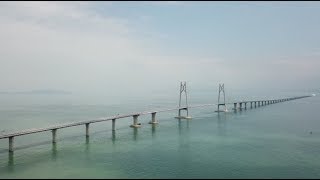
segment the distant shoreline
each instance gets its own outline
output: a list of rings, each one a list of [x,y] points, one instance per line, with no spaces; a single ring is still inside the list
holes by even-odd
[[[4,95],[63,95],[72,94],[72,92],[59,90],[35,90],[31,91],[17,91],[13,92],[7,91],[3,91],[1,92],[0,90],[0,96],[1,94]]]

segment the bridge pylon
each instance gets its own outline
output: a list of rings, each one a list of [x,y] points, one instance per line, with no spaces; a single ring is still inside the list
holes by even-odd
[[[227,107],[225,103],[225,93],[224,84],[219,84],[219,88],[218,101],[218,106],[216,111],[214,112],[227,112]],[[223,102],[220,101],[221,93],[223,93]],[[220,110],[220,106],[224,106],[224,110]]]
[[[174,118],[183,119],[191,119],[191,116],[189,116],[188,111],[188,101],[187,88],[185,80],[184,82],[180,82],[180,89],[179,104],[178,116]],[[182,96],[183,92],[185,96],[185,106],[181,106],[181,100]],[[181,111],[184,110],[188,113],[187,114],[186,116],[181,116]]]

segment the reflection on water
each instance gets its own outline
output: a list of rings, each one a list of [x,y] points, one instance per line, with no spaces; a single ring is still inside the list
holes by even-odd
[[[188,132],[189,128],[189,121],[191,120],[186,120],[178,119],[178,124],[179,134],[180,136],[183,135],[184,131],[187,130]]]
[[[89,136],[85,136],[86,138],[85,147],[85,151],[87,155],[89,153],[90,145],[90,140]]]
[[[116,131],[112,131],[112,139],[111,137],[113,145],[115,144],[116,138]]]
[[[86,145],[89,145],[90,140],[89,136],[86,136]]]
[[[218,113],[218,119],[217,123],[218,133],[219,136],[226,136],[226,117],[227,113]]]
[[[9,152],[8,155],[8,171],[10,172],[14,172],[14,152]]]
[[[52,160],[56,161],[57,157],[57,143],[52,143]]]
[[[134,141],[137,141],[138,132],[138,128],[133,128],[133,137]]]
[[[151,124],[151,129],[152,127],[151,131],[152,129],[151,133],[152,131],[152,138],[155,138],[156,126],[156,124]]]
[[[189,121],[191,120],[184,120],[178,119],[179,138],[178,155],[179,158],[178,159],[179,166],[183,168],[181,169],[189,169],[190,163],[189,159],[190,151],[190,145],[189,140],[190,142],[189,133]]]

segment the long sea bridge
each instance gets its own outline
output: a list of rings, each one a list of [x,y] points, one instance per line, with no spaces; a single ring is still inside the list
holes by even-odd
[[[47,131],[52,131],[52,143],[56,143],[57,130],[59,129],[77,126],[85,125],[86,136],[89,136],[89,124],[94,123],[108,121],[112,121],[112,131],[115,131],[115,126],[116,120],[124,118],[133,117],[133,124],[129,127],[136,128],[142,127],[138,121],[138,117],[144,115],[151,114],[151,120],[148,124],[157,124],[156,118],[156,114],[162,112],[174,111],[178,110],[178,114],[177,119],[191,119],[188,112],[189,108],[198,108],[210,106],[217,106],[217,110],[214,112],[228,112],[227,106],[233,105],[232,111],[233,110],[235,111],[249,108],[246,104],[250,105],[250,108],[268,105],[282,102],[294,100],[309,97],[312,95],[285,98],[277,99],[270,99],[247,101],[240,101],[229,103],[225,103],[225,97],[224,84],[219,84],[219,89],[218,104],[206,104],[192,105],[188,105],[188,101],[187,90],[186,82],[180,82],[180,91],[179,106],[176,107],[137,112],[127,114],[117,115],[99,119],[68,123],[55,125],[43,128],[35,128],[23,130],[15,132],[8,133],[0,135],[0,139],[9,139],[9,152],[14,152],[14,137],[19,136],[36,133]],[[182,95],[183,93],[185,96],[185,105],[181,105]],[[182,116],[181,113],[182,111],[186,111],[186,116]],[[223,96],[223,100],[224,101],[220,102],[220,98],[221,93]],[[224,107],[223,110],[220,110],[220,106]]]

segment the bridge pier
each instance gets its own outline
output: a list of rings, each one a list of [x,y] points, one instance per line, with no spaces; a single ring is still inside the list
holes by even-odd
[[[234,110],[237,110],[237,103],[234,103]]]
[[[112,119],[112,131],[115,131],[115,120],[117,119]]]
[[[220,112],[227,112],[227,108],[225,104],[218,104],[218,108],[217,111],[214,111],[219,113]],[[220,110],[220,106],[224,106],[224,110]]]
[[[52,129],[52,143],[56,143],[56,133],[57,129]]]
[[[156,114],[156,112],[154,112],[150,115],[152,115],[152,118],[150,122],[148,123],[151,124],[157,124],[158,123],[155,118]]]
[[[133,124],[129,126],[132,127],[137,128],[141,126],[140,122],[139,124],[138,121],[138,116],[140,115],[133,115]]]
[[[245,102],[245,109],[247,109],[247,102]]]
[[[91,123],[87,123],[85,124],[86,128],[86,135],[88,138],[89,134],[89,124]]]
[[[178,116],[174,118],[181,119],[192,119],[192,117],[188,116],[188,108],[181,108],[180,110],[179,108],[178,115]],[[186,110],[187,112],[187,116],[181,116],[181,110]]]
[[[239,105],[239,109],[242,110],[242,102],[240,102]]]
[[[253,102],[250,102],[250,108],[252,109],[253,106],[252,105]]]
[[[14,150],[14,136],[10,137],[9,138],[9,152],[13,152]]]

